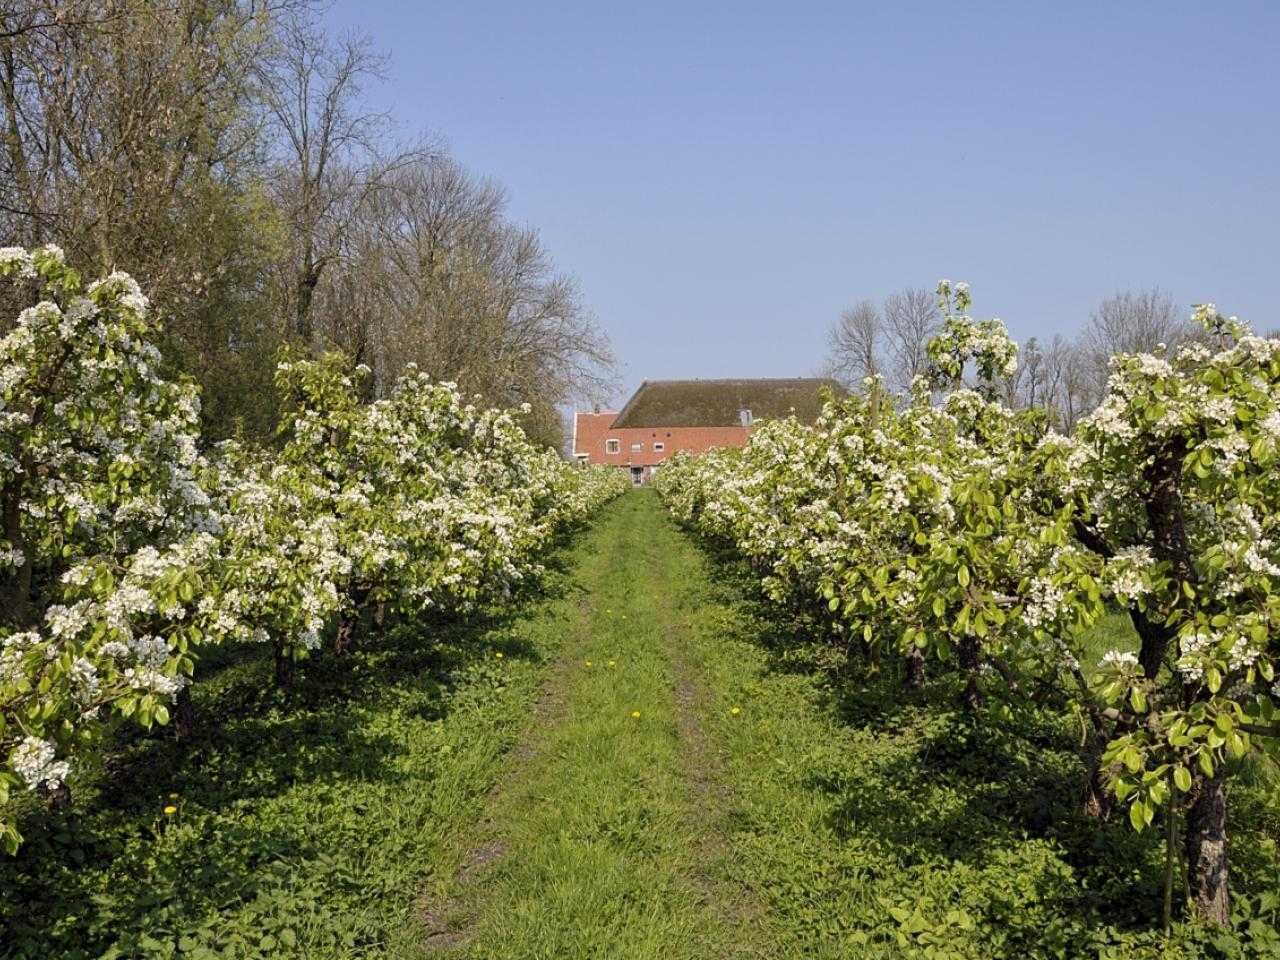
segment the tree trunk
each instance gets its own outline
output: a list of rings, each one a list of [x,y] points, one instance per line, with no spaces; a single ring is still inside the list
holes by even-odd
[[[1196,798],[1187,814],[1185,846],[1191,894],[1197,913],[1201,919],[1211,923],[1225,925],[1230,919],[1229,868],[1226,824],[1227,800],[1224,778],[1220,775],[1200,780]]]
[[[190,690],[190,682],[177,693],[173,715],[176,736],[180,740],[189,740],[196,733],[197,716]]]
[[[959,662],[966,678],[966,685],[962,695],[962,703],[967,712],[976,713],[983,708],[983,698],[978,682],[980,659],[980,641],[977,637],[967,636],[960,640],[958,651]]]
[[[1186,452],[1185,439],[1175,438],[1157,451],[1144,471],[1144,478],[1148,485],[1145,507],[1153,542],[1153,553],[1156,559],[1169,563],[1176,580],[1194,585],[1197,579],[1191,557],[1191,549],[1187,536],[1181,489],[1181,471]],[[1142,641],[1139,661],[1147,678],[1155,680],[1175,632],[1172,628],[1148,621],[1146,617],[1132,616]]]
[[[282,645],[277,645],[275,649],[274,673],[276,688],[285,692],[292,688],[295,675],[295,665],[293,659]]]
[[[905,655],[904,660],[905,673],[904,678],[904,686],[909,689],[918,689],[923,686],[926,678],[925,659],[922,651],[913,644],[910,649]]]
[[[72,801],[72,795],[69,785],[64,781],[51,788],[47,783],[43,783],[39,786],[38,793],[46,802],[48,810],[52,813],[65,811],[70,808]]]
[[[1091,753],[1091,771],[1085,794],[1083,808],[1086,815],[1105,822],[1110,819],[1114,806],[1114,797],[1105,780],[1100,758],[1101,749],[1094,749]]]
[[[350,614],[343,615],[339,620],[334,639],[334,652],[338,655],[345,654],[351,644],[360,615],[358,610]]]

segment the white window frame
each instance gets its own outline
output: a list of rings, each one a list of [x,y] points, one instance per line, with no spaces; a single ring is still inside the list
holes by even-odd
[[[633,453],[637,453],[642,452],[643,448],[643,441],[635,442],[630,444],[630,451]]]
[[[665,443],[660,441],[654,443],[653,448],[655,452],[663,452],[665,449]]]
[[[610,438],[606,440],[605,450],[607,454],[616,454],[620,453],[620,439],[616,438]]]

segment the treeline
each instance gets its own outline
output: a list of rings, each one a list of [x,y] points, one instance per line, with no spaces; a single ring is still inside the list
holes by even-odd
[[[1102,301],[1091,313],[1076,338],[1056,334],[1047,341],[1031,336],[1021,345],[1019,365],[1009,374],[996,376],[994,385],[1002,401],[1013,408],[1043,408],[1051,426],[1068,434],[1105,397],[1111,356],[1153,351],[1162,344],[1171,349],[1186,341],[1204,339],[1201,331],[1166,293],[1154,289],[1120,292]],[[933,292],[922,288],[909,288],[886,297],[880,304],[865,298],[847,307],[828,329],[825,371],[855,388],[869,377],[882,378],[891,389],[907,391],[915,377],[928,374],[927,344],[942,331],[943,320]]]
[[[562,430],[555,405],[573,396],[595,396],[612,362],[609,343],[585,306],[575,282],[556,267],[535,230],[510,221],[503,188],[467,171],[429,136],[406,139],[387,115],[368,108],[365,93],[385,76],[387,63],[364,36],[332,36],[320,26],[321,6],[313,0],[4,0],[0,5],[0,234],[5,243],[31,247],[54,240],[91,276],[126,268],[144,281],[162,325],[166,374],[190,374],[202,388],[204,437],[266,437],[281,401],[273,383],[276,355],[285,344],[342,351],[372,370],[366,388],[371,397],[385,396],[407,363],[495,406],[531,405],[523,425],[540,443],[557,444]],[[0,333],[10,328],[19,304],[2,303]]]

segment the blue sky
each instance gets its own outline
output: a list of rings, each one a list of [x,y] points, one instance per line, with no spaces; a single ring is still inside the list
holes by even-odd
[[[821,364],[826,327],[848,302],[947,277],[972,283],[976,316],[1001,316],[1017,337],[1074,332],[1098,301],[1120,289],[1160,286],[1183,305],[1209,299],[1265,330],[1280,325],[1274,290],[1280,278],[1280,3],[909,3],[635,4],[504,2],[423,3],[338,0],[329,17],[333,26],[365,30],[391,57],[391,78],[370,97],[393,112],[402,130],[439,133],[462,163],[508,187],[513,218],[536,225],[560,266],[576,276],[621,359],[620,400],[644,378],[802,375]]]

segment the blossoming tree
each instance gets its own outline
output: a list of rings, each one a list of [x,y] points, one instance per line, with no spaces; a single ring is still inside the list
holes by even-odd
[[[54,246],[34,250],[0,249],[0,275],[13,294],[34,300],[0,341],[0,597],[0,757],[0,804],[15,786],[60,793],[73,753],[93,746],[104,711],[149,724],[168,720],[168,709],[193,669],[191,649],[203,636],[195,599],[201,587],[199,570],[215,545],[206,496],[200,484],[203,463],[196,450],[198,406],[193,387],[159,378],[146,300],[131,277],[118,273],[86,286]],[[13,823],[2,823],[3,843],[12,850],[20,840]]]
[[[342,649],[369,603],[391,603],[407,613],[432,607],[462,614],[507,597],[539,572],[539,555],[558,534],[628,487],[619,470],[578,468],[528,442],[514,413],[465,403],[451,384],[435,384],[411,369],[384,400],[365,402],[358,369],[336,354],[317,359],[285,358],[277,382],[288,402],[280,449],[253,449],[232,443],[208,459],[197,450],[199,407],[193,387],[161,378],[146,299],[130,276],[118,273],[85,286],[56,247],[0,249],[0,280],[29,303],[0,341],[0,777],[0,811],[8,811],[11,792],[24,788],[63,798],[73,762],[96,749],[109,722],[132,718],[147,727],[190,712],[188,689],[200,644],[269,641],[275,650],[278,681],[287,686],[295,661],[315,652],[328,636]],[[0,819],[0,840],[12,852],[21,840],[15,823]]]
[[[829,403],[815,428],[766,423],[741,454],[676,459],[657,479],[660,492],[677,518],[735,543],[764,575],[764,588],[774,600],[824,610],[836,635],[861,637],[871,654],[887,644],[908,655],[908,677],[918,679],[925,653],[959,664],[965,674],[964,702],[975,714],[983,703],[983,688],[1007,698],[1029,681],[1079,705],[1094,726],[1084,756],[1093,769],[1089,806],[1104,817],[1115,799],[1126,804],[1133,828],[1145,830],[1163,809],[1171,871],[1176,818],[1185,813],[1184,843],[1191,890],[1198,915],[1219,923],[1229,918],[1226,830],[1227,780],[1252,749],[1276,749],[1280,688],[1275,679],[1280,482],[1275,468],[1280,437],[1280,341],[1264,340],[1207,306],[1196,312],[1205,337],[1175,353],[1115,357],[1106,398],[1071,439],[1051,433],[1040,411],[1012,411],[1000,404],[993,382],[1014,369],[1016,349],[999,321],[973,321],[967,287],[942,281],[938,292],[946,323],[929,346],[933,382],[916,384],[910,397],[891,398],[872,380],[864,396]],[[1079,638],[1110,602],[1128,610],[1141,644],[1137,652],[1115,651],[1082,668]],[[976,374],[976,390],[962,382],[968,370]],[[1166,872],[1166,918],[1173,877]]]

